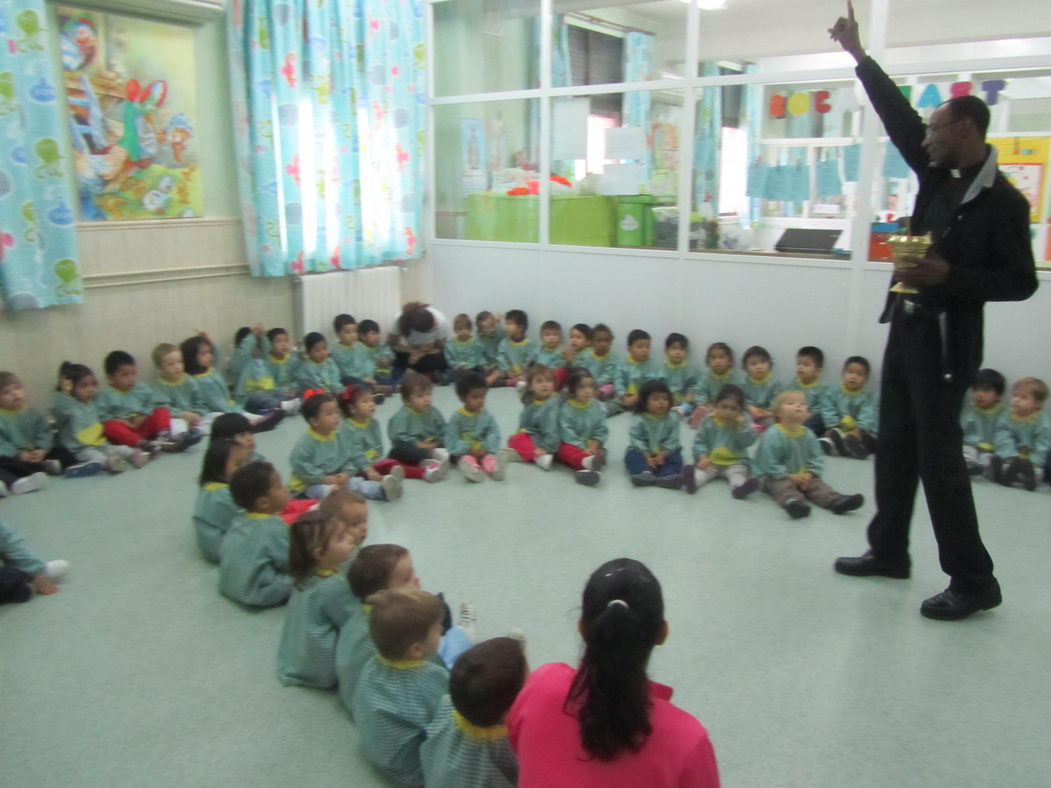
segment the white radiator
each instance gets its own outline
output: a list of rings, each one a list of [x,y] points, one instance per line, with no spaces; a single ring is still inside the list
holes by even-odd
[[[350,271],[308,275],[295,278],[298,286],[297,317],[298,333],[294,341],[298,346],[307,333],[317,331],[324,334],[330,346],[334,343],[333,318],[340,313],[348,313],[358,321],[368,318],[376,320],[384,337],[392,327],[392,321],[401,310],[400,268],[396,266],[381,266]]]

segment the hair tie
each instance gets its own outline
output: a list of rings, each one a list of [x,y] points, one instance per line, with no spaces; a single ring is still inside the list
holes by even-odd
[[[630,606],[624,600],[618,599],[611,599],[607,604],[607,608],[617,605],[624,607],[626,609],[630,610]]]

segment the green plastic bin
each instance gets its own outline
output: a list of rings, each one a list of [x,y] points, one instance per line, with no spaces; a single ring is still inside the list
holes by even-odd
[[[616,197],[617,216],[616,223],[616,245],[624,247],[642,247],[651,248],[654,244],[654,219],[652,208],[658,199],[651,195],[625,195]]]

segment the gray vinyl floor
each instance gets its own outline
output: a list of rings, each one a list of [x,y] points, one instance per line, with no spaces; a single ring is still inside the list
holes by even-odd
[[[720,481],[691,497],[677,491],[631,488],[618,459],[595,490],[574,485],[568,471],[512,465],[507,482],[470,485],[454,472],[443,484],[407,483],[403,500],[371,507],[369,543],[393,541],[410,547],[425,588],[477,603],[481,637],[525,629],[531,665],[577,659],[580,648],[575,628],[580,593],[588,573],[608,558],[628,555],[648,564],[663,584],[672,637],[653,654],[651,677],[676,687],[674,700],[708,726],[727,788],[878,786],[941,788],[1046,786],[1051,772],[1050,583],[1051,489],[1030,493],[976,482],[975,493],[983,529],[1004,590],[1004,606],[959,624],[931,622],[918,615],[921,599],[945,587],[922,500],[913,527],[914,576],[908,581],[843,578],[831,570],[835,556],[861,553],[871,505],[841,518],[819,510],[808,520],[793,522],[764,495],[736,503]],[[190,521],[201,449],[117,477],[54,481],[41,492],[0,501],[0,515],[24,533],[42,557],[70,559],[73,569],[60,594],[0,610],[0,782],[7,786],[382,786],[363,760],[354,728],[331,693],[280,687],[273,665],[283,609],[247,613],[218,595],[215,569],[195,553]],[[842,491],[872,493],[872,462],[837,459],[828,462],[825,478]],[[259,448],[282,470],[304,423],[298,418],[259,438]],[[489,404],[506,434],[515,427],[519,405],[512,391],[492,392]],[[629,416],[611,420],[612,456],[623,455]],[[451,389],[438,389],[435,403],[447,412],[456,405]],[[391,402],[378,410],[383,422],[397,406]]]

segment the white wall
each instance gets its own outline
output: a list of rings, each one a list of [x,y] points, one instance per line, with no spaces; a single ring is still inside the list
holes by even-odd
[[[684,332],[691,341],[694,363],[702,363],[704,347],[714,341],[727,341],[739,355],[751,344],[762,344],[774,355],[781,377],[790,377],[796,349],[810,343],[825,350],[829,372],[837,370],[848,355],[866,355],[878,371],[887,328],[877,323],[889,277],[889,266],[870,264],[855,272],[847,263],[750,263],[729,257],[680,257],[676,254],[626,253],[616,250],[578,251],[563,247],[547,251],[516,245],[491,245],[442,241],[430,246],[427,265],[432,266],[433,284],[428,300],[451,316],[461,311],[473,315],[484,309],[502,312],[518,307],[529,313],[531,334],[535,337],[543,320],[557,319],[566,331],[573,322],[607,322],[615,331],[617,348],[622,351],[627,332],[638,327],[652,333],[656,347],[671,330]],[[1051,346],[1038,338],[1051,335],[1051,272],[1040,272],[1042,289],[1028,302],[987,306],[986,364],[999,369],[1010,379],[1030,374],[1051,380]],[[852,311],[852,287],[856,287],[857,308]]]

